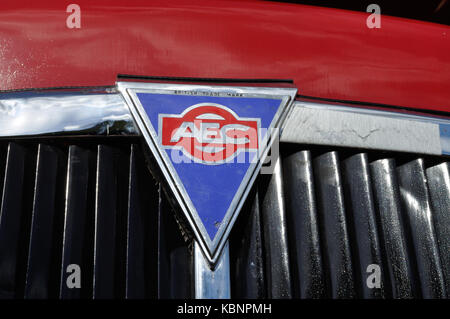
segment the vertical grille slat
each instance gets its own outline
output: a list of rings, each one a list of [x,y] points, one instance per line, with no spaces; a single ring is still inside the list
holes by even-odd
[[[3,198],[4,184],[4,180],[6,169],[6,162],[8,150],[8,144],[10,143],[6,143],[2,141],[0,141],[0,209],[2,202]]]
[[[62,219],[55,216],[58,209],[62,209],[62,202],[57,199],[63,194],[62,189],[64,187],[61,168],[64,167],[64,161],[63,154],[55,147],[43,144],[39,144],[38,149],[36,175],[31,228],[27,270],[25,288],[25,298],[53,298],[57,296],[57,284],[59,281],[59,269],[54,266],[60,262],[61,252],[58,246],[61,242],[62,231],[60,231],[62,227],[59,222]]]
[[[353,238],[352,237],[354,259],[355,277],[356,288],[359,290],[359,295],[364,298],[385,298],[384,286],[385,288],[383,263],[382,262],[381,251],[375,214],[375,206],[372,189],[368,158],[367,154],[362,153],[353,156],[345,160],[343,164],[344,172],[343,177],[346,194],[349,204],[347,205],[349,226],[352,230]],[[379,289],[369,288],[366,282],[367,274],[367,270],[370,265],[377,265],[381,270],[382,281],[380,282],[381,286]]]
[[[311,154],[309,151],[302,151],[293,154],[285,158],[283,162],[283,168],[285,179],[285,185],[288,226],[290,237],[291,257],[294,292],[294,296],[302,298],[322,298],[326,296],[325,276],[323,268],[317,211],[317,205],[315,195],[314,177],[313,172]]]
[[[73,145],[69,147],[66,188],[66,201],[64,225],[62,262],[61,275],[60,298],[66,299],[86,297],[91,298],[92,277],[89,272],[93,261],[93,214],[93,192],[89,185],[91,181],[95,181],[95,167],[93,167],[95,156],[92,151],[78,146]],[[82,272],[82,276],[81,289],[76,289],[70,288],[67,284],[68,279],[75,281],[74,277],[69,278],[70,274],[75,274],[75,270],[68,271],[68,266],[74,264],[79,266]]]
[[[383,246],[385,250],[387,265],[393,298],[410,298],[414,297],[411,264],[407,249],[406,242],[401,214],[400,196],[395,169],[395,162],[391,159],[381,159],[370,164],[373,181],[375,198],[377,209],[379,222],[381,226],[381,235]]]
[[[16,276],[18,244],[21,220],[20,222],[22,207],[22,199],[15,194],[21,194],[23,191],[24,168],[25,162],[25,152],[24,148],[14,143],[9,143],[7,153],[7,158],[5,168],[4,187],[0,217],[0,293],[2,297],[10,298],[14,297],[16,286]]]
[[[182,299],[193,298],[193,265],[192,254],[186,245],[176,221],[174,217],[174,213],[171,209],[170,205],[163,192],[160,186],[160,195],[158,219],[158,232],[159,236],[158,241],[158,278],[159,282],[158,287],[158,297],[164,299],[175,298]],[[166,231],[170,228],[171,232]]]
[[[431,210],[425,176],[425,173],[422,159],[418,159],[409,163],[403,165],[397,168],[399,178],[400,192],[403,205],[405,208],[406,222],[410,231],[415,254],[422,294],[423,298],[441,298],[446,295],[436,239],[435,236]]]
[[[149,234],[157,234],[157,225],[155,220],[150,216],[156,216],[158,208],[157,190],[148,174],[146,174],[146,168],[140,156],[140,151],[138,145],[132,144],[130,148],[129,165],[128,196],[127,221],[126,268],[126,290],[125,295],[127,299],[155,298],[157,281],[156,274],[157,256],[155,252],[156,248],[149,240]],[[153,198],[156,192],[156,200]]]
[[[138,196],[142,196],[139,191],[137,183],[138,171],[137,173],[136,145],[131,145],[129,164],[128,212],[127,215],[127,241],[126,264],[126,298],[145,298],[144,255],[144,230],[145,224],[143,221],[143,207],[139,206],[142,202],[138,200]]]
[[[29,213],[27,210],[31,205],[30,195],[32,195],[32,184],[27,183],[34,178],[32,177],[35,166],[27,149],[23,146],[13,143],[9,143],[8,146],[4,178],[4,185],[2,203],[0,210],[0,296],[7,298],[20,297],[23,290],[22,281],[25,281],[26,261],[26,256],[28,248],[27,228]]]
[[[190,299],[194,298],[193,277],[193,262],[191,254],[190,249],[183,241],[175,248],[173,250],[170,257],[171,261],[170,266],[171,277],[170,282],[170,298],[175,299]]]
[[[112,148],[99,144],[97,154],[97,163],[95,217],[94,259],[93,298],[114,298],[116,277],[115,279],[116,237],[116,226],[118,211],[117,199],[118,199],[117,189],[118,185],[117,169]]]
[[[274,172],[265,191],[261,190],[263,195],[261,207],[263,226],[263,233],[266,264],[266,273],[268,296],[270,298],[292,298],[291,278],[289,262],[289,257],[287,231],[287,224],[285,214],[285,207],[281,164],[281,160],[277,160],[274,168]]]
[[[433,210],[433,220],[440,254],[442,269],[445,281],[447,294],[447,298],[450,298],[450,163],[446,162],[427,169],[426,172]]]
[[[323,246],[325,267],[329,275],[329,284],[330,296],[333,298],[351,298],[355,297],[353,270],[350,247],[344,203],[343,190],[340,173],[340,169],[338,155],[336,152],[330,152],[317,157],[314,161],[314,167],[319,205],[319,218],[321,226],[320,230],[323,237]]]
[[[233,295],[238,298],[248,298],[253,299],[266,297],[266,291],[265,287],[262,230],[259,200],[259,195],[257,190],[254,195],[250,193],[249,197],[251,205],[248,216],[244,212],[241,218],[243,225],[237,223],[232,233],[238,233],[238,236],[230,236],[237,239],[235,241],[231,240],[230,251],[233,253],[231,257],[231,266],[233,272],[231,282]],[[241,278],[248,278],[248,280],[241,280]]]
[[[166,218],[164,213],[165,207],[161,207],[167,204],[160,199],[159,198],[158,215],[158,256],[157,260],[158,264],[158,298],[162,299],[166,299],[170,298],[171,287],[170,264],[170,257],[168,252],[168,248],[169,249],[166,236],[170,236],[164,232],[165,217]]]

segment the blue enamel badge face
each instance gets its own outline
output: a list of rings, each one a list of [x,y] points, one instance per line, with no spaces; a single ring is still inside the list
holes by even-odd
[[[261,134],[260,127],[269,127],[282,100],[245,98],[189,96],[145,93],[138,93],[137,95],[154,129],[158,134],[158,141],[168,156],[197,213],[212,242],[221,224],[242,181],[258,151],[259,135],[264,139],[266,132]]]
[[[256,87],[249,94],[230,92],[234,88],[207,88],[183,85],[183,90],[162,90],[159,85],[151,84],[152,89],[136,83],[139,87],[126,90],[133,103],[132,113],[144,136],[149,142],[151,148],[165,173],[172,188],[179,196],[178,200],[186,210],[188,219],[212,260],[215,251],[225,239],[237,211],[243,203],[246,192],[250,187],[259,167],[261,157],[268,148],[272,130],[278,123],[289,99],[284,95],[258,94]]]

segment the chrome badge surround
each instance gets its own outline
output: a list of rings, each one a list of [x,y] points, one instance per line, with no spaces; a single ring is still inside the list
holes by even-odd
[[[216,86],[181,84],[168,84],[133,82],[117,82],[117,88],[122,94],[139,129],[159,165],[164,177],[181,208],[207,261],[213,268],[220,256],[232,227],[252,185],[258,174],[262,164],[276,136],[268,132],[261,145],[259,161],[252,163],[241,184],[224,218],[215,238],[211,240],[204,227],[177,174],[172,172],[173,167],[168,156],[158,145],[158,135],[153,128],[143,107],[136,94],[141,93],[184,95],[264,98],[269,99],[281,99],[281,104],[271,124],[271,128],[281,129],[288,113],[291,108],[297,92],[295,88],[242,87],[226,86]]]

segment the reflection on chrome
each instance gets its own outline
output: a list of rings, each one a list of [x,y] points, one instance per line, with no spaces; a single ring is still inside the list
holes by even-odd
[[[65,93],[51,93],[19,94],[8,93],[0,95],[0,136],[61,135],[67,134],[76,135],[134,135],[138,134],[128,108],[120,94],[114,93],[95,94]]]

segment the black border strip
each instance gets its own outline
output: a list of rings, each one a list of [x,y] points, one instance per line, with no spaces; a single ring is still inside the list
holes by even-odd
[[[290,79],[249,79],[227,78],[206,78],[184,77],[157,76],[132,75],[122,74],[118,74],[117,79],[128,79],[151,80],[176,81],[197,82],[225,83],[283,83],[294,84],[294,81]]]
[[[69,90],[90,90],[88,91],[95,90],[100,90],[98,91],[109,89],[115,89],[117,85],[105,85],[103,86],[61,86],[55,87],[33,88],[24,88],[18,89],[0,90],[0,94],[3,93],[11,93],[32,92],[48,91]]]

